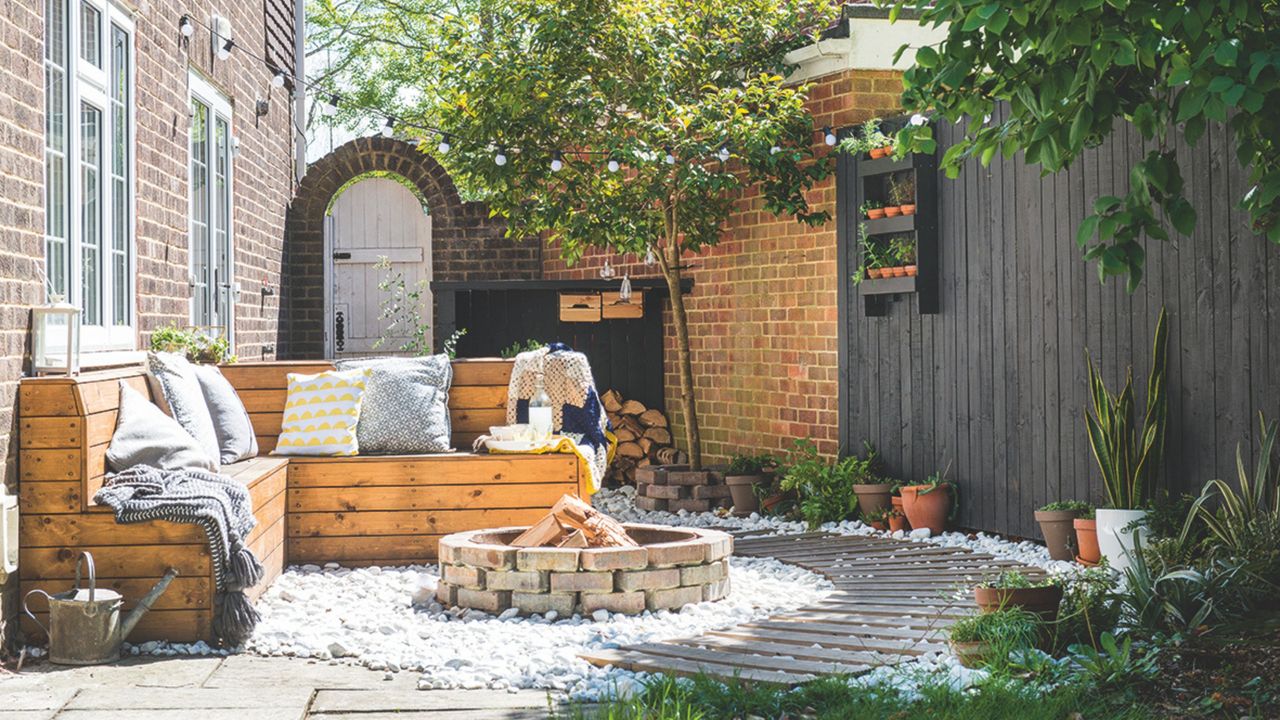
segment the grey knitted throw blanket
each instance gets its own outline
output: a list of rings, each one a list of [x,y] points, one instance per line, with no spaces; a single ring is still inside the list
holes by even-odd
[[[199,525],[204,531],[210,545],[216,589],[213,631],[216,638],[231,646],[239,645],[249,637],[260,617],[243,591],[262,580],[264,569],[245,542],[257,522],[253,515],[250,494],[243,484],[229,477],[193,469],[166,471],[147,466],[135,466],[106,479],[103,486],[94,496],[94,502],[113,508],[118,523],[134,523],[157,520]]]

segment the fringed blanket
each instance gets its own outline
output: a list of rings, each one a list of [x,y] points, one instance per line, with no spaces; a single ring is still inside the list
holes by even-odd
[[[584,354],[573,351],[563,343],[553,343],[545,348],[517,354],[510,381],[506,420],[510,423],[528,423],[528,402],[535,390],[537,372],[543,372],[545,389],[551,400],[554,431],[573,438],[588,472],[588,491],[594,493],[600,488],[616,444],[594,382],[589,362]]]
[[[250,494],[243,484],[229,477],[193,469],[166,471],[146,466],[135,466],[106,479],[103,487],[94,495],[94,502],[113,508],[118,523],[134,523],[157,520],[200,525],[206,534],[211,549],[216,590],[213,628],[214,636],[230,646],[239,645],[249,637],[260,617],[243,591],[262,580],[264,569],[244,542],[257,523],[253,515]]]

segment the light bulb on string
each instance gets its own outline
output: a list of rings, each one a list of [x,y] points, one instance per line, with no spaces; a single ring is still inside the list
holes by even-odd
[[[550,164],[550,168],[552,172],[558,172],[563,169],[563,157],[561,152],[557,150],[552,152],[552,158]]]
[[[928,118],[922,114],[917,113],[912,115],[909,121],[909,125],[917,127],[925,125],[928,121]]]
[[[621,283],[618,294],[618,302],[622,304],[630,304],[632,295],[632,287],[629,278],[629,274],[624,273],[624,277]]]
[[[326,102],[321,107],[321,113],[326,116],[333,116],[337,114],[339,107],[340,97],[336,94],[330,94]]]
[[[218,48],[216,55],[217,59],[224,61],[229,58],[231,51],[234,46],[234,40],[229,38]]]
[[[830,126],[825,126],[823,129],[825,145],[834,146],[837,141],[837,137]]]
[[[386,120],[380,131],[383,137],[389,138],[393,135],[396,122],[395,118],[391,116],[387,116]]]
[[[607,169],[612,173],[617,173],[620,169],[620,164],[616,156],[610,156],[607,165]]]
[[[616,272],[607,258],[599,272],[600,278],[607,279],[614,277]]]
[[[656,256],[652,247],[651,246],[647,248],[646,254],[643,261],[646,266],[651,266],[656,264],[657,260]]]
[[[781,146],[774,144],[770,149],[770,155],[775,155],[781,152]]]
[[[499,146],[494,157],[494,161],[497,166],[504,166],[507,164],[508,160],[504,147]]]
[[[664,148],[665,152],[664,159],[667,165],[672,165],[676,162],[676,158],[671,147],[669,145]]]
[[[729,148],[727,144],[723,144],[719,149],[717,155],[718,159],[722,162],[726,162],[730,159],[731,155]]]
[[[272,76],[271,84],[277,89],[285,87],[286,82],[286,75],[284,71],[278,71]]]
[[[439,142],[437,146],[437,149],[440,154],[446,154],[451,150],[450,137],[447,133],[441,133]]]
[[[185,38],[190,38],[194,34],[195,28],[194,24],[189,15],[183,15],[180,20],[179,25],[180,34]]]

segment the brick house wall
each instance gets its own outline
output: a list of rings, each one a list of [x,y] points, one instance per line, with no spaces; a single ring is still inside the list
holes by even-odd
[[[276,338],[278,292],[265,297],[261,289],[279,286],[285,210],[294,191],[292,107],[288,92],[270,87],[271,74],[262,63],[236,50],[226,62],[213,59],[209,33],[200,26],[188,41],[178,33],[178,20],[185,12],[205,23],[214,11],[230,19],[237,45],[260,57],[264,51],[264,3],[245,0],[221,3],[156,0],[134,15],[135,231],[137,337],[135,348],[145,348],[152,330],[173,323],[189,323],[188,248],[188,67],[196,67],[232,102],[234,134],[240,144],[234,159],[233,229],[237,280],[243,287],[236,309],[237,352],[245,359],[271,358]],[[29,367],[30,307],[43,303],[45,210],[44,161],[45,94],[44,83],[45,2],[38,0],[8,0],[0,20],[0,64],[6,77],[0,88],[0,463],[7,493],[16,494],[17,422],[15,396],[19,378]],[[0,649],[8,644],[17,608],[15,577],[0,590]],[[265,117],[254,119],[254,103],[267,98],[272,106]]]
[[[838,286],[836,222],[812,229],[786,216],[776,216],[764,210],[757,188],[743,191],[718,245],[688,259],[695,288],[686,301],[704,461],[721,463],[740,450],[779,452],[790,448],[793,438],[812,438],[822,453],[835,454],[838,449]],[[902,76],[892,70],[848,70],[814,79],[808,104],[816,126],[844,127],[897,112]],[[659,271],[633,259],[595,251],[569,268],[550,247],[544,255],[544,276],[549,279],[598,278],[598,270],[606,258],[617,268],[619,279],[625,271],[636,277],[661,276]],[[679,404],[674,328],[666,311],[665,394],[672,415],[673,435],[681,445],[683,433]],[[816,208],[835,213],[835,174],[812,188],[807,199]],[[815,130],[814,143],[823,142]]]

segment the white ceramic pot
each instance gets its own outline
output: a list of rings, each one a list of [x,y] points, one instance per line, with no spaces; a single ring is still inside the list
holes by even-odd
[[[1129,555],[1134,552],[1135,543],[1134,535],[1142,536],[1141,527],[1133,531],[1126,530],[1135,520],[1143,521],[1149,512],[1147,510],[1097,509],[1096,514],[1096,522],[1098,542],[1101,554],[1109,563],[1112,568],[1122,571],[1131,565]]]

